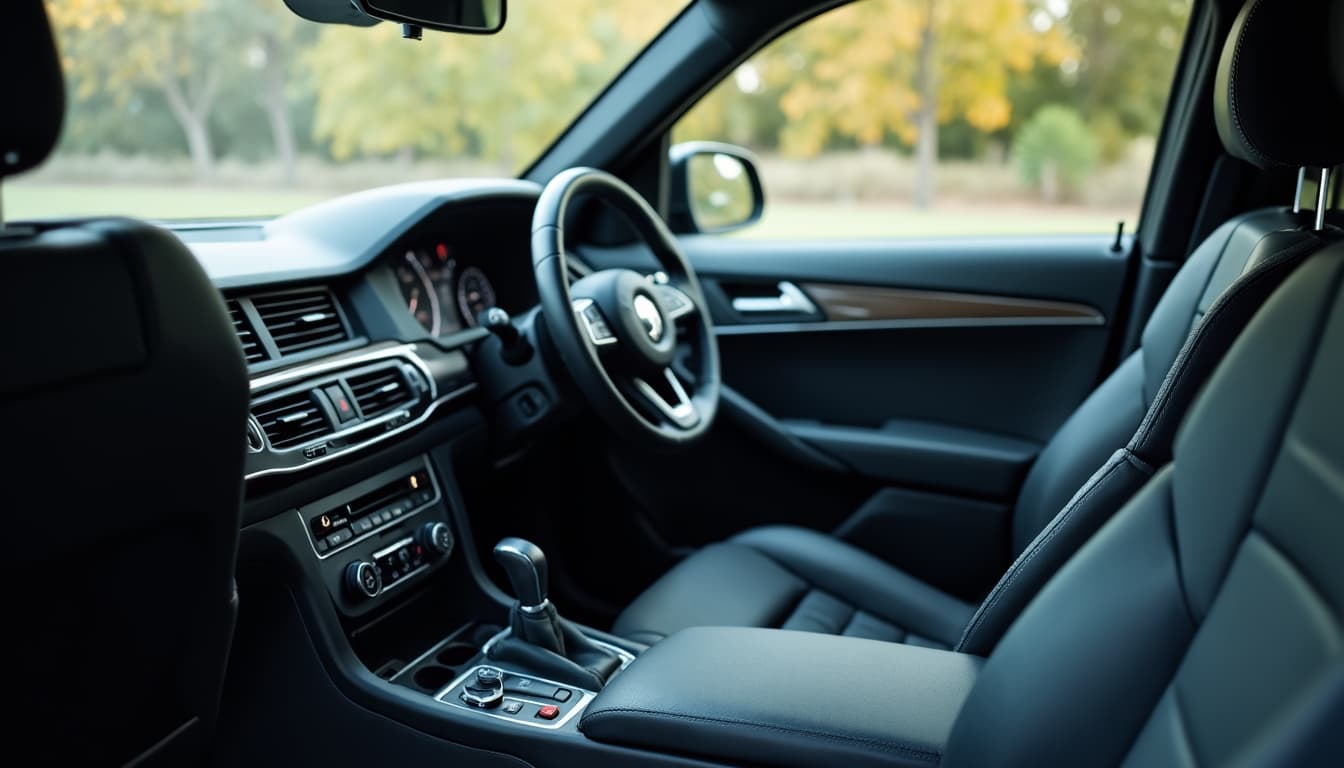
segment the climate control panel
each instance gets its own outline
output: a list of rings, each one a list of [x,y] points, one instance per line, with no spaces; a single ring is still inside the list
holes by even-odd
[[[423,456],[296,510],[309,549],[338,607],[349,615],[361,615],[379,604],[387,594],[423,577],[452,556],[456,542],[446,503],[429,462]]]

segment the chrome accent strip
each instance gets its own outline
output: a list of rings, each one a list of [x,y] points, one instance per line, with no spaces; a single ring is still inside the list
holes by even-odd
[[[1327,167],[1321,169],[1317,195],[1314,225],[1316,231],[1321,231],[1325,229],[1327,207],[1332,175],[1332,169]]]
[[[269,475],[298,472],[370,447],[417,427],[427,421],[439,407],[472,392],[477,388],[477,384],[473,382],[450,392],[431,402],[421,416],[395,429],[387,431],[354,445],[330,452],[325,455],[294,466],[269,468],[245,475],[246,480]],[[383,422],[404,411],[399,409],[377,419],[361,423],[356,427],[362,427]],[[323,436],[327,440],[354,431],[358,428],[353,428]],[[435,386],[430,378],[431,387]]]
[[[522,612],[529,614],[536,614],[544,612],[547,607],[551,604],[548,598],[543,600],[540,604],[532,606],[527,606],[521,605],[521,600],[519,607]]]
[[[781,281],[776,285],[780,295],[773,297],[739,297],[732,299],[731,306],[734,311],[744,314],[784,313],[810,315],[818,314],[816,307],[806,294],[794,283],[787,281]]]
[[[376,551],[370,555],[370,559],[375,560],[405,545],[414,541],[414,536],[408,536],[381,550]],[[401,519],[405,519],[405,514]],[[373,533],[372,529],[369,534]]]
[[[1100,316],[1081,317],[1049,317],[906,319],[763,323],[724,325],[715,325],[714,330],[717,336],[753,335],[780,333],[858,331],[942,328],[1064,326],[1092,327],[1105,326],[1105,320]]]
[[[250,383],[250,389],[253,393],[289,382],[317,376],[329,372],[394,358],[400,358],[415,365],[425,377],[431,389],[431,399],[437,395],[437,387],[431,372],[416,352],[416,344],[400,344],[394,346],[341,356],[275,372],[253,379]]]
[[[1301,166],[1298,170],[1295,192],[1292,209],[1293,214],[1301,214],[1301,198],[1305,182],[1305,178],[1307,170],[1307,166]]]

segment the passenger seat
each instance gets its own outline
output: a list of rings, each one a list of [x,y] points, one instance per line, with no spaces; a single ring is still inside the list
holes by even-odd
[[[979,607],[961,601],[834,536],[796,527],[760,527],[700,550],[668,572],[619,615],[612,632],[638,642],[653,643],[681,628],[702,625],[779,627],[986,653],[1055,571],[1170,457],[1174,432],[1187,407],[1225,351],[1264,300],[1302,260],[1341,235],[1333,226],[1316,230],[1316,216],[1274,208],[1239,216],[1220,227],[1190,255],[1143,330],[1142,343],[1082,404],[1051,439],[1026,478],[1013,515],[1012,544],[1018,558]],[[1332,167],[1344,160],[1344,96],[1329,84],[1327,2],[1274,3],[1251,0],[1238,18],[1220,60],[1213,110],[1227,152],[1257,166]],[[1301,112],[1304,119],[1282,119]]]

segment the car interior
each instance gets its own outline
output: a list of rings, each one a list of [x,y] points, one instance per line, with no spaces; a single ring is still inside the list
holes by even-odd
[[[1096,235],[824,240],[725,237],[696,213],[695,174],[728,163],[753,220],[769,205],[752,152],[724,142],[673,142],[672,125],[747,58],[843,1],[690,0],[519,177],[424,180],[371,188],[270,218],[170,222],[121,217],[0,219],[5,501],[14,524],[7,689],[20,714],[5,730],[11,759],[29,764],[762,766],[1339,765],[1344,755],[1344,223],[1338,210],[1344,157],[1344,1],[1194,0],[1136,232]],[[0,187],[49,161],[71,99],[46,2],[14,0],[0,29],[5,115],[0,121]],[[511,32],[505,0],[284,0],[297,24],[400,25],[405,37]]]

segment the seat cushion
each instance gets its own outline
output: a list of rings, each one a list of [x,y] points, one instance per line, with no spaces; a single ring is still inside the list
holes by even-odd
[[[613,627],[614,634],[650,645],[685,627],[713,625],[781,628],[946,648],[956,643],[975,607],[927,585],[859,549],[828,535],[797,527],[775,526],[752,529],[727,541],[702,548],[663,576],[623,612]]]

